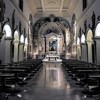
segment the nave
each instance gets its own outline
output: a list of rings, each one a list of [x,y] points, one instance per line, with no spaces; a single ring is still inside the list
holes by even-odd
[[[83,87],[78,85],[76,85],[76,82],[78,81],[73,80],[71,75],[68,73],[67,73],[65,69],[62,65],[58,66],[56,65],[58,64],[51,63],[49,64],[43,65],[40,69],[38,73],[29,80],[28,79],[28,84],[23,86],[22,89],[22,91],[18,94],[16,95],[18,96],[9,96],[9,100],[96,100],[96,97],[98,96],[91,96],[93,97],[89,96],[87,97],[86,95],[82,93]],[[99,100],[98,98],[97,100]]]

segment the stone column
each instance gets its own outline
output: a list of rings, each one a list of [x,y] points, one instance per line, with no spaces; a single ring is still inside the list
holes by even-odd
[[[49,40],[50,39],[46,38],[46,53],[49,54]]]
[[[24,43],[20,43],[19,48],[19,61],[23,61],[24,59]]]
[[[83,61],[87,61],[87,50],[86,43],[81,43],[81,60]]]
[[[81,52],[80,45],[77,45],[77,59],[80,60]]]
[[[57,39],[57,54],[60,54],[60,47],[59,36]]]
[[[25,44],[24,49],[25,47],[25,57],[27,60],[28,54],[28,44]]]
[[[11,61],[11,44],[12,38],[10,37],[6,37],[5,40],[5,52],[4,56],[5,54],[4,59],[4,63],[10,63]]]
[[[96,43],[96,49],[95,47],[96,53],[96,62],[99,66],[100,64],[100,37],[95,37],[94,40]]]
[[[45,53],[44,53],[45,55],[47,51],[46,44],[47,44],[46,41],[46,37],[44,37],[45,46],[44,50],[45,48]]]
[[[33,46],[31,42],[30,47],[31,45],[30,53],[32,58],[33,56],[33,50],[32,46]],[[38,47],[36,48],[38,49]],[[37,50],[37,51],[38,51],[39,50]]]
[[[14,57],[13,61],[16,62],[18,61],[18,51],[19,47],[18,49],[19,43],[20,42],[16,40],[15,42],[14,40]]]
[[[88,51],[88,62],[92,62],[92,41],[87,41]]]

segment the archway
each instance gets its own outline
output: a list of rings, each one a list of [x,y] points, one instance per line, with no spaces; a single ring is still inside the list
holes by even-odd
[[[3,63],[10,63],[12,59],[11,55],[12,49],[12,43],[11,45],[12,37],[12,31],[10,26],[8,22],[6,23],[5,23],[3,28],[3,32],[5,35],[5,39],[4,43],[5,41],[5,46],[4,47],[5,51],[3,51],[4,53],[3,52],[4,56]],[[3,47],[3,46],[2,45],[2,47]]]

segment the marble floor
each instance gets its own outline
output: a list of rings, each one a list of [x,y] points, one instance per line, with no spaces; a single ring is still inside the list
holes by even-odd
[[[50,64],[44,64],[42,68],[40,69],[39,73],[38,73],[34,76],[33,76],[31,80],[28,81],[28,84],[23,87],[22,88],[22,92],[18,94],[16,95],[18,96],[11,96],[10,95],[9,100],[95,100],[95,97],[87,97],[81,93],[82,89],[83,88],[75,85],[75,81],[72,80],[67,74],[62,67],[61,64],[51,63],[52,64],[48,63]]]

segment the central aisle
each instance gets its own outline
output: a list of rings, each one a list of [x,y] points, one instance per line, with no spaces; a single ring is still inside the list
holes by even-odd
[[[61,65],[59,63],[59,65],[55,63],[50,63],[52,64],[48,64],[42,65],[44,66],[40,69],[39,73],[30,80],[27,85],[26,84],[23,90],[22,95],[22,96],[21,100],[84,100],[84,99],[82,94],[81,93],[82,88],[79,88],[79,87],[75,85],[74,81],[72,81],[68,75],[67,76],[67,72],[66,75]],[[85,100],[95,100],[91,98],[89,99],[90,98],[86,99]]]

